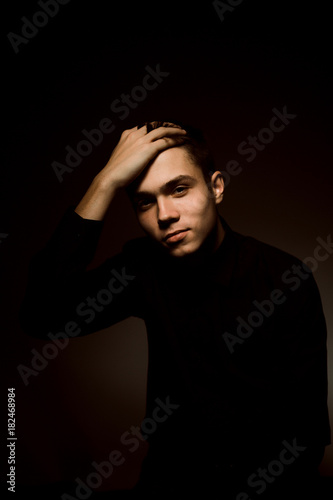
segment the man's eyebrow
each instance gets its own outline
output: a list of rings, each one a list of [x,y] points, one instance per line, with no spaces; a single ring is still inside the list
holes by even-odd
[[[172,179],[161,186],[160,191],[160,192],[164,194],[168,192],[174,188],[181,183],[190,183],[192,184],[197,182],[196,178],[189,175],[180,175]],[[148,198],[154,196],[154,193],[146,191],[137,191],[134,195],[134,197],[133,197],[136,201],[143,198],[148,197]]]

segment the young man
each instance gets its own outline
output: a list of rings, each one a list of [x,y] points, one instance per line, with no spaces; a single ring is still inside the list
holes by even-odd
[[[66,324],[70,336],[92,333],[131,316],[143,318],[147,328],[149,355],[146,416],[155,422],[156,429],[149,437],[149,451],[144,463],[139,483],[132,493],[150,498],[204,494],[213,497],[243,500],[251,498],[297,498],[311,488],[318,499],[317,469],[330,438],[327,403],[326,328],[318,289],[309,269],[292,256],[252,238],[239,235],[231,230],[216,209],[222,200],[224,187],[221,172],[215,170],[207,147],[200,132],[192,128],[169,122],[150,122],[143,126],[124,131],[107,164],[95,178],[78,206],[68,212],[48,245],[33,259],[26,297],[21,310],[22,325],[30,335],[45,336],[50,331],[63,331]],[[127,242],[122,252],[92,271],[85,271],[94,253],[105,215],[116,193],[125,188],[135,209],[139,223],[148,236]]]

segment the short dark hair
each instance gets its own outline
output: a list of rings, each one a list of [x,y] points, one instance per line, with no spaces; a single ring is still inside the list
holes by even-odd
[[[204,178],[207,183],[210,183],[211,177],[216,170],[213,158],[203,133],[200,129],[194,127],[177,120],[170,121],[150,121],[143,123],[147,128],[147,132],[160,127],[182,127],[187,133],[185,137],[182,136],[182,139],[178,147],[183,147],[186,151],[191,161],[202,169]]]

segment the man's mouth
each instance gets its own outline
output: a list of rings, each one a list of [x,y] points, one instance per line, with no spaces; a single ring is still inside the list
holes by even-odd
[[[169,233],[163,238],[163,241],[169,244],[171,243],[175,243],[182,240],[187,234],[189,230],[190,229],[183,229],[185,230],[180,230]]]

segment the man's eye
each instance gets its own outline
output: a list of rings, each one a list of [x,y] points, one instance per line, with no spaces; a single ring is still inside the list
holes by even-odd
[[[152,204],[152,200],[148,200],[148,199],[146,200],[140,200],[137,205],[137,206],[139,209],[143,209],[143,210],[147,208]]]
[[[178,186],[176,189],[175,187],[174,194],[184,194],[187,190],[188,188],[185,186]]]

